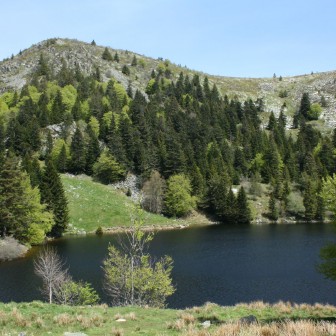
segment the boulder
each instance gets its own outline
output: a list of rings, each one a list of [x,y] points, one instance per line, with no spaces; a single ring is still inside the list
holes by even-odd
[[[248,325],[257,323],[258,322],[257,318],[253,315],[247,315],[249,316],[245,316],[241,318],[240,317],[239,323]]]

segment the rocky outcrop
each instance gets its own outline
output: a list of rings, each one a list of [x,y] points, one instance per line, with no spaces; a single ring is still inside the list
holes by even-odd
[[[27,253],[28,249],[29,248],[24,245],[20,244],[17,240],[11,237],[6,237],[2,239],[0,239],[0,261],[10,260],[22,257]]]

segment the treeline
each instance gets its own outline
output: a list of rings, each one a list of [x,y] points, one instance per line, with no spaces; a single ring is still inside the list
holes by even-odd
[[[300,191],[304,197],[305,215],[306,220],[323,218],[323,201],[318,197],[322,178],[335,172],[335,160],[336,132],[332,139],[323,136],[308,123],[316,111],[305,94],[291,127],[298,128],[296,138],[288,137],[286,116],[282,110],[277,119],[272,113],[266,128],[261,125],[260,115],[264,110],[263,99],[242,101],[221,96],[215,84],[211,85],[207,77],[203,80],[196,74],[191,78],[183,73],[175,80],[167,62],[162,63],[148,75],[147,97],[138,90],[133,92],[131,84],[126,89],[113,79],[106,83],[101,82],[100,68],[95,68],[91,75],[85,76],[78,65],[71,69],[63,59],[61,68],[56,74],[41,53],[38,66],[29,85],[24,86],[21,92],[8,92],[0,97],[2,138],[1,145],[8,159],[11,153],[20,159],[23,168],[29,176],[32,188],[39,185],[42,196],[44,187],[41,181],[41,162],[45,160],[58,172],[83,173],[93,176],[104,183],[111,183],[124,178],[127,172],[132,172],[142,177],[143,183],[149,181],[153,172],[157,172],[164,181],[162,196],[164,200],[158,211],[171,215],[184,215],[169,207],[169,180],[178,175],[187,183],[179,183],[180,190],[184,184],[188,190],[182,189],[195,201],[190,204],[216,216],[220,221],[238,221],[249,222],[251,218],[245,190],[234,192],[233,185],[239,185],[243,179],[250,182],[249,194],[259,194],[261,182],[271,185],[268,194],[270,202],[269,216],[274,219],[288,212],[288,196],[294,189]],[[154,192],[148,192],[148,198]]]

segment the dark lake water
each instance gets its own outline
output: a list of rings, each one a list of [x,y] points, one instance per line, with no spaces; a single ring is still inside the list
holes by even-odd
[[[170,308],[180,308],[203,304],[208,301],[215,302],[222,305],[231,305],[241,302],[249,302],[259,300],[267,302],[288,301],[300,303],[328,303],[336,305],[336,283],[326,279],[316,271],[315,267],[320,262],[319,251],[327,242],[336,241],[336,234],[334,226],[330,224],[297,224],[289,225],[240,226],[228,225],[193,228],[183,230],[158,232],[149,250],[154,256],[171,255],[174,260],[173,281],[177,288],[176,293],[167,301]],[[103,301],[108,302],[101,290],[102,273],[101,264],[107,252],[107,246],[116,240],[111,234],[100,237],[94,236],[62,239],[52,243],[67,263],[74,279],[89,281],[101,295]],[[0,264],[0,301],[29,301],[41,298],[39,291],[42,282],[34,275],[33,260],[39,248],[34,248],[27,258]]]

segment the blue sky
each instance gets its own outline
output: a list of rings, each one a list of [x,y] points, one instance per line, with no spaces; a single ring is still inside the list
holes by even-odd
[[[178,0],[61,0],[54,1],[38,0],[12,0],[1,3],[0,36],[0,60],[45,39],[55,37],[66,37],[91,42],[93,38],[97,44],[120,49],[125,49],[155,58],[160,57],[166,58],[177,64],[212,74],[243,77],[270,77],[274,74],[285,76],[332,70],[336,70],[336,0],[305,1],[301,0],[262,1],[236,0],[208,0],[204,1]]]

